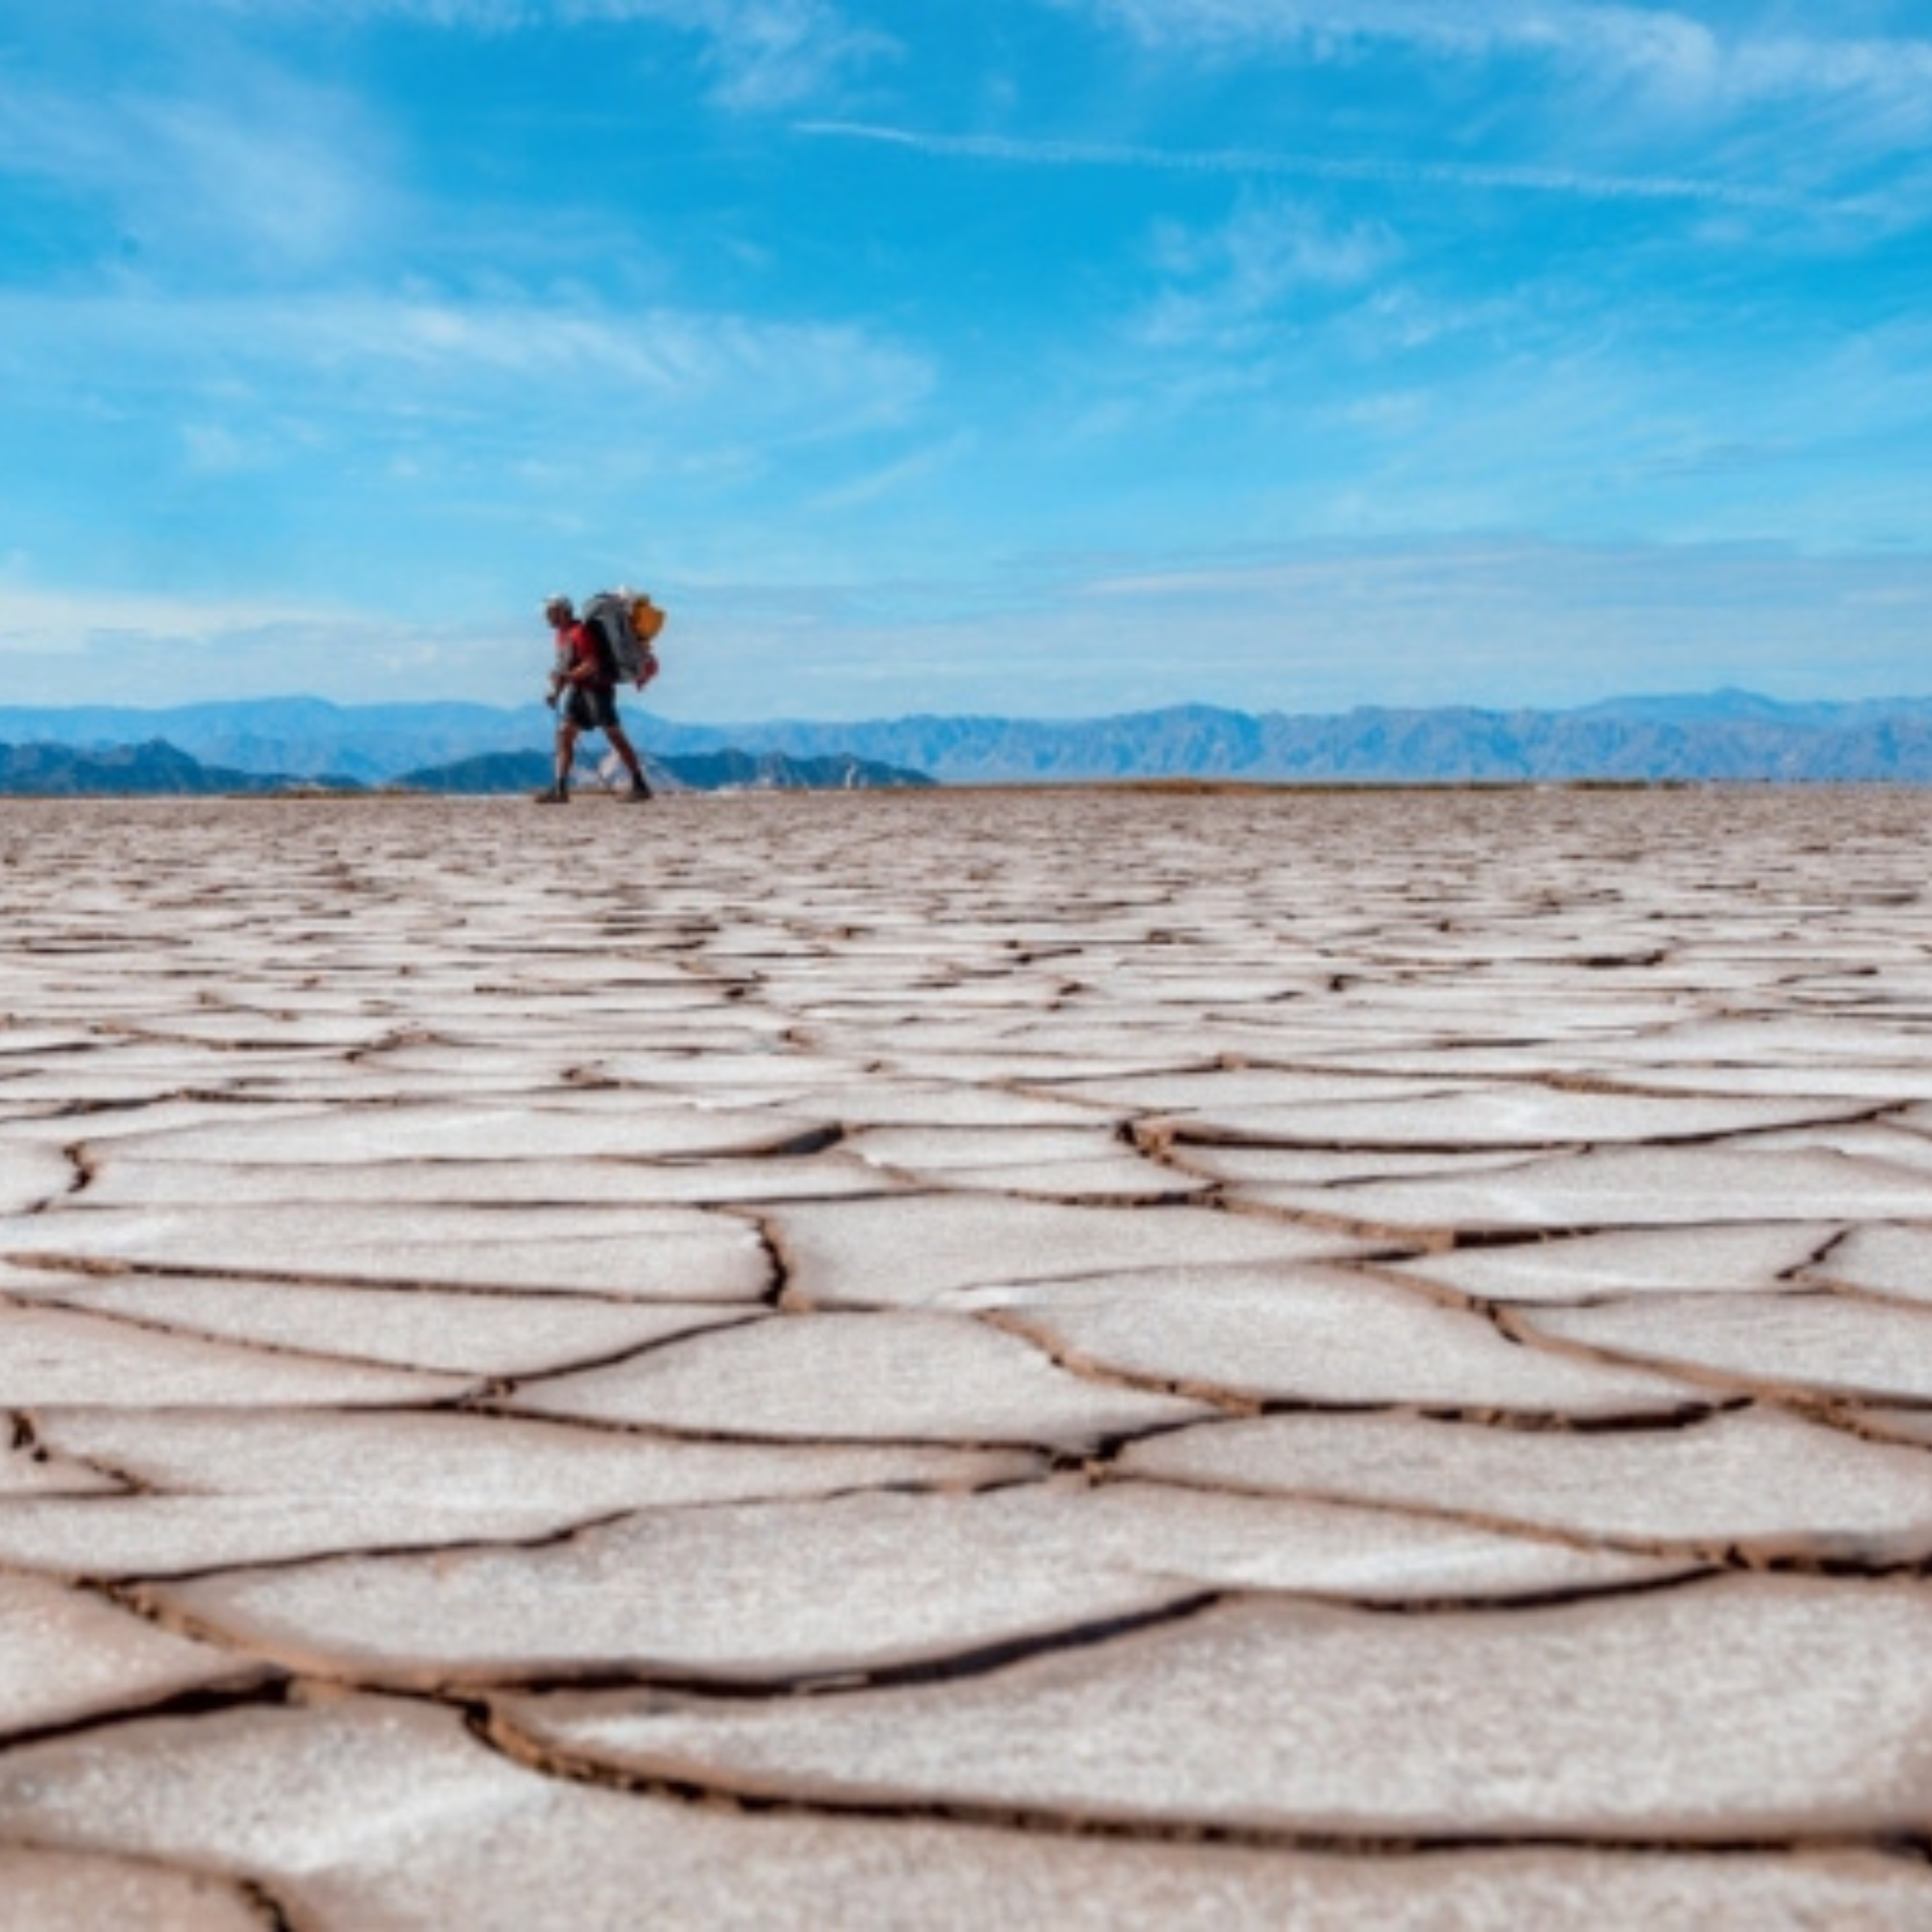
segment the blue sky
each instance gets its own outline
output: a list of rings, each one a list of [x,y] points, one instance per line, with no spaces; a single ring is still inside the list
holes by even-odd
[[[673,611],[654,708],[691,720],[974,711],[1080,715],[1186,700],[1304,711],[1375,703],[1554,704],[1732,683],[1793,698],[1932,692],[1932,5],[1876,0],[8,0],[0,24],[0,702],[171,701],[306,691],[347,701],[533,696],[545,662],[541,597],[629,579]]]

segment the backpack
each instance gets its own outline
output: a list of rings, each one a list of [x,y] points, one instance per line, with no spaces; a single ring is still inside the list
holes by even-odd
[[[642,687],[656,675],[659,666],[650,645],[663,627],[666,614],[645,596],[633,597],[629,592],[601,591],[589,599],[581,617],[597,647],[600,663],[606,677]]]

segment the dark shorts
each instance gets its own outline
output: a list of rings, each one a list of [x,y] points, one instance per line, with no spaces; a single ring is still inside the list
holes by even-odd
[[[568,688],[564,696],[563,716],[580,729],[608,731],[619,725],[614,689],[609,686],[575,685]]]

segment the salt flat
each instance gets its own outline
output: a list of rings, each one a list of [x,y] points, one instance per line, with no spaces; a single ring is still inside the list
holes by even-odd
[[[0,802],[0,1932],[30,1926],[1214,1925],[1393,1927],[1932,1925],[1932,797],[1901,792],[1525,792],[1417,794],[1078,792],[705,797],[535,813],[521,802]]]

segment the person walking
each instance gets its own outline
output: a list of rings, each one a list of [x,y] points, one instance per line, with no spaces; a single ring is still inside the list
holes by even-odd
[[[543,611],[554,632],[554,657],[547,699],[558,715],[554,783],[534,796],[538,804],[569,803],[569,784],[579,736],[585,730],[601,730],[631,775],[627,798],[637,803],[653,797],[639,755],[621,725],[616,707],[615,679],[588,627],[578,618],[572,600],[560,594],[549,598]]]

